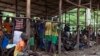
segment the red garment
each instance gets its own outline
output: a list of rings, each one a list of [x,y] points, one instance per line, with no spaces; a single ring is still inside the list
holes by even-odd
[[[11,27],[10,23],[6,22],[5,21],[4,26],[7,30],[8,33],[11,33]]]

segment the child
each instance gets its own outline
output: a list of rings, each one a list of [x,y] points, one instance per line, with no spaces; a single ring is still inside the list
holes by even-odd
[[[56,47],[58,39],[58,34],[57,23],[52,23],[52,38],[51,43],[52,41],[51,49],[53,50],[53,54],[56,50]]]
[[[34,36],[32,34],[30,38],[29,37],[29,42],[30,50],[32,50],[33,52],[34,48]]]
[[[52,28],[52,22],[46,22],[45,25],[45,45],[46,51],[50,52],[48,51],[50,51],[51,41]]]
[[[21,35],[21,39],[18,43],[15,48],[14,55],[15,56],[16,56],[24,51],[22,50],[24,49],[27,42],[27,38],[25,33],[22,33]]]

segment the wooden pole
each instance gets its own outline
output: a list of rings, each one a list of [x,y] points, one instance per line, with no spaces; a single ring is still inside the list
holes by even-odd
[[[80,33],[79,24],[80,19],[79,21],[80,14],[80,10],[81,0],[79,0],[78,4],[79,6],[77,9],[77,50],[79,50],[79,43],[80,41],[79,42],[80,37]]]
[[[85,29],[87,25],[87,18],[86,11],[86,7],[85,10]]]
[[[96,37],[97,35],[96,40],[97,46],[98,44],[98,36],[97,31],[98,33],[98,26],[100,25],[98,25],[99,13],[99,4],[97,4],[97,14],[96,25]]]
[[[58,46],[58,50],[59,56],[61,56],[61,30],[59,30],[59,37]],[[61,21],[62,9],[62,0],[59,0],[59,23]]]
[[[83,6],[91,4],[89,3],[84,3],[86,4],[82,4]]]
[[[15,4],[17,5],[15,5],[16,9],[16,17],[19,17],[18,8],[18,0],[15,0]]]
[[[16,17],[20,17],[20,14],[18,10],[18,4],[19,0],[15,0],[15,2],[16,6],[15,4],[16,10]]]
[[[45,0],[45,16],[47,20],[48,18],[48,11],[47,4],[47,0]]]
[[[62,0],[59,0],[59,22],[61,22],[62,10]]]
[[[29,18],[31,18],[31,0],[27,0],[27,2],[26,7],[27,5],[26,10],[26,17]],[[26,22],[26,34],[28,35],[28,39],[30,36],[30,23],[29,19],[27,19]]]
[[[2,24],[2,16],[0,16],[0,28]],[[0,15],[2,15],[1,11],[0,10]]]
[[[66,14],[67,14],[65,10],[65,24],[66,22],[66,18],[67,20]]]
[[[90,44],[90,30],[89,28],[88,40],[88,44]],[[91,8],[90,12],[92,12],[92,0],[90,0],[90,10]],[[91,22],[90,23],[91,25]],[[89,48],[89,45],[88,46]]]
[[[95,29],[95,18],[96,20],[95,15],[95,10],[94,12],[94,32],[96,32]]]
[[[79,5],[75,3],[70,1],[71,0],[67,0],[65,1],[75,6],[80,7],[87,8],[87,7],[83,5],[85,4],[81,5],[83,4]],[[87,4],[87,3],[86,2],[86,4]]]
[[[92,9],[92,0],[90,0],[90,9]]]
[[[63,22],[63,13],[61,16],[61,22]]]
[[[70,11],[69,13],[69,26],[70,24]]]
[[[91,10],[90,11],[91,13],[92,14],[92,0],[90,0],[90,8]],[[91,24],[91,19],[90,21],[90,26]],[[91,15],[91,17],[93,16]]]

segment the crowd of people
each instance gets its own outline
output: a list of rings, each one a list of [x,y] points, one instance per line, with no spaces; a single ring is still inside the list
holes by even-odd
[[[2,47],[4,49],[6,49],[6,46],[9,44],[15,44],[15,46],[13,48],[14,56],[21,55],[22,55],[23,52],[26,52],[26,50],[31,50],[33,52],[40,51],[44,51],[50,53],[48,52],[53,53],[57,53],[58,49],[58,41],[59,33],[60,31],[58,30],[61,30],[61,34],[62,46],[62,50],[67,50],[65,51],[74,50],[77,46],[77,31],[73,31],[72,34],[70,30],[70,26],[69,24],[65,24],[64,29],[62,26],[62,29],[61,29],[59,24],[55,22],[47,21],[49,22],[44,22],[40,20],[30,20],[31,24],[30,26],[31,32],[30,37],[29,39],[26,33],[25,34],[26,30],[25,32],[26,25],[25,21],[27,20],[23,19],[16,19],[12,20],[12,24],[11,25],[10,21],[8,16],[7,19],[0,25],[0,29],[1,49],[2,51]],[[95,44],[96,40],[96,37],[95,32],[94,32],[92,27],[91,26],[87,26],[86,28],[80,30],[80,36],[79,40],[80,38],[79,48],[82,49],[90,47]],[[98,35],[99,36],[100,36],[99,32]],[[4,56],[3,53],[2,55]]]
[[[35,20],[30,20],[31,24],[30,28],[31,30],[30,38],[28,38],[25,29],[26,31],[25,27],[26,29],[26,25],[25,21],[27,20],[21,19],[12,19],[12,22],[10,22],[10,18],[8,16],[5,21],[2,23],[1,22],[0,29],[1,44],[1,49],[0,47],[2,54],[3,52],[2,56],[3,56],[5,55],[2,49],[3,48],[4,50],[8,48],[6,47],[10,44],[15,44],[14,48],[12,49],[14,49],[13,53],[14,51],[14,56],[15,56],[21,53],[21,51],[22,53],[24,49],[35,51],[39,50],[39,51],[43,50],[44,51],[51,52],[55,52],[53,51],[57,48],[56,47],[58,40],[58,36],[57,23],[47,22],[45,22],[45,23],[40,20],[34,21]]]
[[[92,26],[90,25],[86,27],[87,28],[81,29],[79,31],[79,49],[82,49],[90,47],[94,45],[95,45],[97,40],[96,41],[96,37],[100,37],[98,35],[99,35],[97,32],[97,35],[95,34],[96,32],[94,31]],[[64,47],[64,49],[68,50],[72,50],[77,49],[77,30],[74,30],[71,34],[69,29],[71,28],[65,25],[64,30],[62,33],[62,40]]]

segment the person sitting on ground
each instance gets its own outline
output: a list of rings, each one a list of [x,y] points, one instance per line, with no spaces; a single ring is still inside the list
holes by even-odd
[[[14,56],[16,56],[20,54],[21,52],[22,54],[24,49],[27,44],[27,37],[25,33],[22,33],[21,35],[21,39],[16,46],[14,52]]]

